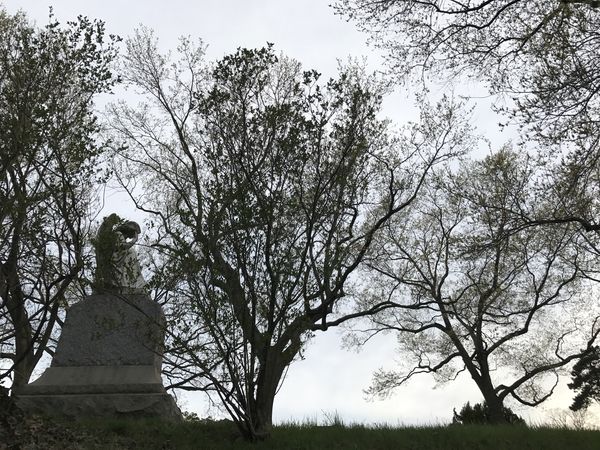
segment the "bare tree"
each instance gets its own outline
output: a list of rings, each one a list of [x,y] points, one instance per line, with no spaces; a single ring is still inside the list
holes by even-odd
[[[342,70],[339,77],[321,86],[316,71],[302,71],[299,63],[285,57],[277,58],[270,47],[257,50],[241,49],[211,66],[204,63],[202,49],[183,39],[176,64],[158,52],[152,34],[143,30],[128,41],[124,63],[126,80],[148,101],[136,110],[123,104],[113,107],[113,127],[128,148],[121,155],[121,181],[154,227],[155,286],[160,290],[168,312],[179,318],[170,329],[172,350],[166,357],[180,359],[169,372],[173,386],[213,390],[247,439],[260,439],[269,435],[274,398],[289,365],[297,358],[315,330],[323,330],[380,308],[343,315],[344,290],[382,226],[414,202],[432,165],[462,151],[470,143],[465,122],[449,101],[423,110],[422,121],[406,131],[405,137],[391,137],[387,123],[376,118],[385,86],[353,65]]]
[[[451,380],[465,370],[478,386],[489,410],[490,420],[496,423],[504,422],[503,403],[509,397],[525,405],[536,406],[550,396],[558,382],[558,371],[585,353],[592,345],[600,330],[593,318],[593,307],[583,307],[589,300],[583,295],[589,254],[580,248],[578,228],[571,224],[542,228],[520,228],[516,222],[538,204],[533,187],[535,171],[526,157],[505,148],[480,161],[470,162],[456,172],[441,173],[426,189],[414,207],[412,218],[401,222],[392,219],[385,225],[386,235],[372,251],[369,261],[372,277],[361,310],[386,299],[391,307],[371,317],[367,336],[386,331],[397,332],[401,349],[411,356],[405,371],[379,370],[368,393],[386,395],[416,374],[432,373],[444,381]]]
[[[0,8],[0,360],[2,364],[0,379],[12,378],[12,388],[26,384],[43,353],[50,350],[49,344],[52,333],[60,319],[59,313],[66,304],[66,298],[84,268],[84,245],[90,224],[89,209],[92,199],[90,186],[97,176],[96,161],[100,151],[94,140],[94,134],[98,127],[92,109],[92,96],[109,89],[115,81],[108,67],[115,53],[112,43],[105,44],[103,22],[92,22],[82,17],[62,29],[52,17],[44,29],[35,29],[20,12],[12,17]]]
[[[573,411],[569,409],[564,410],[560,409],[552,409],[547,412],[549,418],[548,425],[554,428],[580,430],[593,430],[597,429],[595,417],[588,409],[584,408]]]

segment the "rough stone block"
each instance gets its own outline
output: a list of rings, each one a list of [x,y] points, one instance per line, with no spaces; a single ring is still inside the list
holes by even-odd
[[[52,361],[52,366],[123,365],[161,365],[162,357],[165,319],[160,305],[150,300],[147,295],[135,294],[95,294],[70,307],[58,344],[55,355]]]
[[[123,416],[146,417],[156,416],[168,420],[181,420],[181,413],[175,402],[162,386],[161,371],[165,320],[160,306],[143,294],[97,294],[88,297],[69,309],[51,366],[37,380],[15,391],[16,403],[23,409],[31,412],[76,419],[86,417],[119,417]]]
[[[134,418],[158,417],[164,420],[173,421],[178,421],[182,420],[181,412],[170,395],[166,393],[154,393],[134,394],[75,394],[45,395],[22,395],[17,398],[17,403],[20,408],[30,413],[54,416],[75,420],[86,418],[118,418],[123,417]]]

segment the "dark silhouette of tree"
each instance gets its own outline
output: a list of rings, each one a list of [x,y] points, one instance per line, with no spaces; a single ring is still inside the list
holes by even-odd
[[[453,415],[452,424],[488,424],[492,423],[490,411],[488,405],[485,403],[478,403],[471,406],[469,402],[467,402],[458,413],[453,408]],[[521,417],[516,414],[509,408],[503,406],[503,411],[504,421],[509,424],[518,425],[525,425],[525,421]]]
[[[412,217],[389,221],[385,226],[386,236],[371,248],[372,254],[368,259],[372,275],[367,288],[366,303],[358,305],[360,310],[388,298],[390,307],[377,313],[370,319],[367,337],[386,331],[397,332],[401,350],[407,354],[406,370],[379,370],[368,392],[373,395],[386,395],[416,374],[431,373],[443,381],[451,380],[464,370],[470,375],[483,395],[490,421],[496,423],[505,422],[503,403],[508,396],[525,405],[534,406],[549,398],[558,382],[558,370],[585,354],[579,349],[583,343],[587,349],[592,345],[598,333],[589,309],[581,318],[582,305],[589,299],[577,295],[584,290],[589,254],[580,248],[580,234],[572,224],[545,228],[519,228],[520,215],[512,211],[528,213],[538,205],[533,185],[536,173],[526,157],[505,148],[481,160],[464,164],[460,170],[439,173],[424,189],[423,194],[414,206]]]
[[[575,364],[571,373],[572,381],[569,385],[570,388],[577,391],[570,409],[576,411],[587,408],[593,400],[600,401],[600,354],[598,346],[591,346],[585,353],[579,361]]]
[[[449,102],[423,109],[421,122],[406,130],[403,136],[394,137],[377,117],[384,86],[354,65],[342,70],[339,77],[321,85],[316,71],[302,71],[298,62],[275,55],[271,47],[255,50],[241,49],[211,66],[203,62],[203,50],[183,39],[175,64],[158,52],[152,34],[143,30],[128,41],[124,60],[125,78],[148,101],[136,110],[122,103],[113,107],[112,124],[117,135],[126,142],[117,172],[139,209],[147,213],[154,232],[153,282],[172,322],[166,374],[174,387],[209,390],[217,396],[247,439],[262,439],[270,433],[274,398],[290,364],[299,356],[313,333],[378,310],[382,305],[372,305],[368,310],[345,315],[346,288],[382,226],[412,204],[432,166],[462,151],[469,142],[464,120]]]
[[[92,110],[94,95],[109,90],[115,80],[108,68],[115,54],[112,43],[105,43],[103,23],[80,17],[63,28],[50,15],[50,22],[42,30],[32,27],[21,12],[13,16],[0,9],[0,360],[2,364],[0,378],[12,378],[12,387],[18,387],[27,383],[34,368],[44,353],[48,351],[52,333],[60,319],[59,312],[64,308],[69,291],[75,289],[75,283],[84,268],[85,256],[84,246],[90,225],[91,186],[97,175],[96,161],[101,151],[94,139],[98,126]]]

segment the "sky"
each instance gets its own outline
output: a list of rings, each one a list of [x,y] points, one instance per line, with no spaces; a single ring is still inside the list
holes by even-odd
[[[207,45],[207,59],[214,60],[234,51],[238,47],[260,47],[271,41],[277,50],[300,61],[306,69],[314,69],[326,76],[333,76],[339,61],[349,57],[366,57],[370,68],[374,70],[381,68],[383,57],[366,44],[367,36],[358,32],[352,24],[335,15],[329,5],[332,0],[168,0],[0,0],[11,14],[21,9],[41,27],[47,22],[49,5],[53,7],[56,18],[62,22],[74,19],[80,14],[106,21],[107,32],[126,37],[141,24],[154,29],[162,49],[175,49],[179,35],[201,38]],[[368,401],[363,392],[370,384],[373,372],[381,367],[394,368],[398,358],[393,335],[379,336],[359,351],[342,348],[343,329],[331,329],[315,336],[304,353],[304,358],[293,363],[275,401],[274,422],[314,420],[323,422],[337,414],[346,422],[405,424],[434,424],[451,420],[453,407],[459,408],[466,402],[480,402],[481,398],[473,381],[463,374],[455,381],[439,387],[429,375],[418,376],[385,400]],[[493,147],[501,146],[510,136],[502,135],[496,126],[498,120],[489,109],[489,99],[482,99],[473,114],[473,121],[485,132]],[[410,98],[411,89],[405,86],[385,101],[385,114],[398,123],[415,118]],[[517,412],[536,421],[543,420],[545,412],[568,407],[572,395],[563,382],[556,395],[540,410],[516,408]],[[181,394],[180,400],[184,410],[196,412],[199,416],[218,415],[218,411],[210,410],[202,394]],[[105,209],[127,216],[130,207],[120,195],[107,196]]]

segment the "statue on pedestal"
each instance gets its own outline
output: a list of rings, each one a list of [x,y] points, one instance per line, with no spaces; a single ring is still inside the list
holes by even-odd
[[[141,230],[136,222],[124,220],[114,213],[103,220],[93,243],[96,251],[97,267],[94,279],[94,293],[69,308],[51,364],[38,379],[15,392],[18,404],[22,409],[35,413],[72,419],[102,417],[157,417],[167,420],[180,421],[182,416],[173,398],[166,392],[161,379],[161,369],[164,346],[165,319],[161,306],[149,297],[134,247]]]

